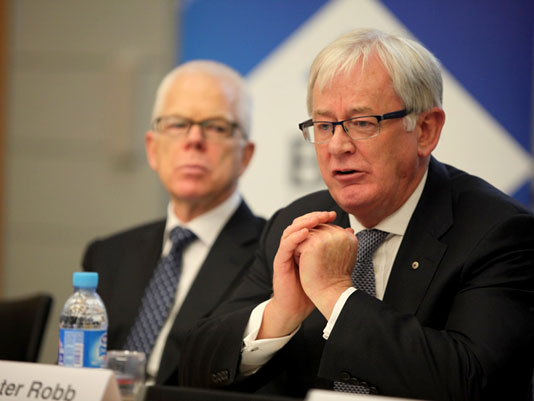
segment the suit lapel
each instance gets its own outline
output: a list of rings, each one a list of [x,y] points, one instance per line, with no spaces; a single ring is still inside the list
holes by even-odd
[[[432,158],[430,163],[428,177],[424,190],[408,226],[393,266],[384,296],[384,301],[394,306],[401,312],[416,314],[431,281],[447,248],[446,244],[441,242],[440,238],[452,224],[451,189],[448,174],[444,166]]]

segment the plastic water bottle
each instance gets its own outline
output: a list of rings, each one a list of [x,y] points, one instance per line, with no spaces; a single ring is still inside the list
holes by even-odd
[[[59,335],[58,365],[74,367],[84,367],[99,368],[104,366],[107,349],[107,334],[108,322],[106,310],[102,300],[96,291],[98,280],[98,273],[92,272],[74,272],[73,278],[74,293],[67,299],[60,316]]]

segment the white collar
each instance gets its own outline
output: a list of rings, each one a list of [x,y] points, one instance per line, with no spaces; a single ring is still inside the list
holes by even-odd
[[[185,227],[191,230],[204,245],[211,247],[224,226],[240,205],[241,201],[241,196],[236,190],[233,194],[216,207],[186,223],[181,222],[174,212],[171,201],[167,208],[167,217],[164,235],[164,245],[169,237],[170,231],[177,226]]]

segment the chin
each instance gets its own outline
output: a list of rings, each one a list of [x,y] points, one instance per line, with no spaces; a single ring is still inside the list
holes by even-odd
[[[202,188],[186,187],[182,186],[182,187],[177,188],[171,192],[175,198],[180,199],[187,201],[193,201],[201,199],[206,197],[206,191]]]
[[[335,201],[342,209],[351,214],[356,215],[360,212],[364,212],[368,209],[373,207],[376,203],[375,197],[368,196],[360,190],[357,189],[352,191],[345,191],[339,192],[335,195],[333,195]]]

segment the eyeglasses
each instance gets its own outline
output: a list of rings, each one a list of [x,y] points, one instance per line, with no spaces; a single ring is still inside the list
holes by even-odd
[[[380,132],[380,122],[384,120],[402,118],[410,113],[407,109],[401,110],[380,115],[360,116],[336,122],[326,121],[313,121],[310,119],[299,124],[299,128],[302,132],[306,141],[313,144],[321,144],[328,143],[333,136],[337,125],[340,125],[348,136],[354,140],[363,140],[372,138],[378,136]]]
[[[202,133],[207,140],[219,140],[232,137],[235,129],[240,126],[235,122],[231,122],[223,118],[218,118],[196,121],[178,116],[163,116],[155,119],[153,123],[153,128],[156,132],[167,135],[174,138],[184,138],[188,133],[193,125],[199,125]]]

